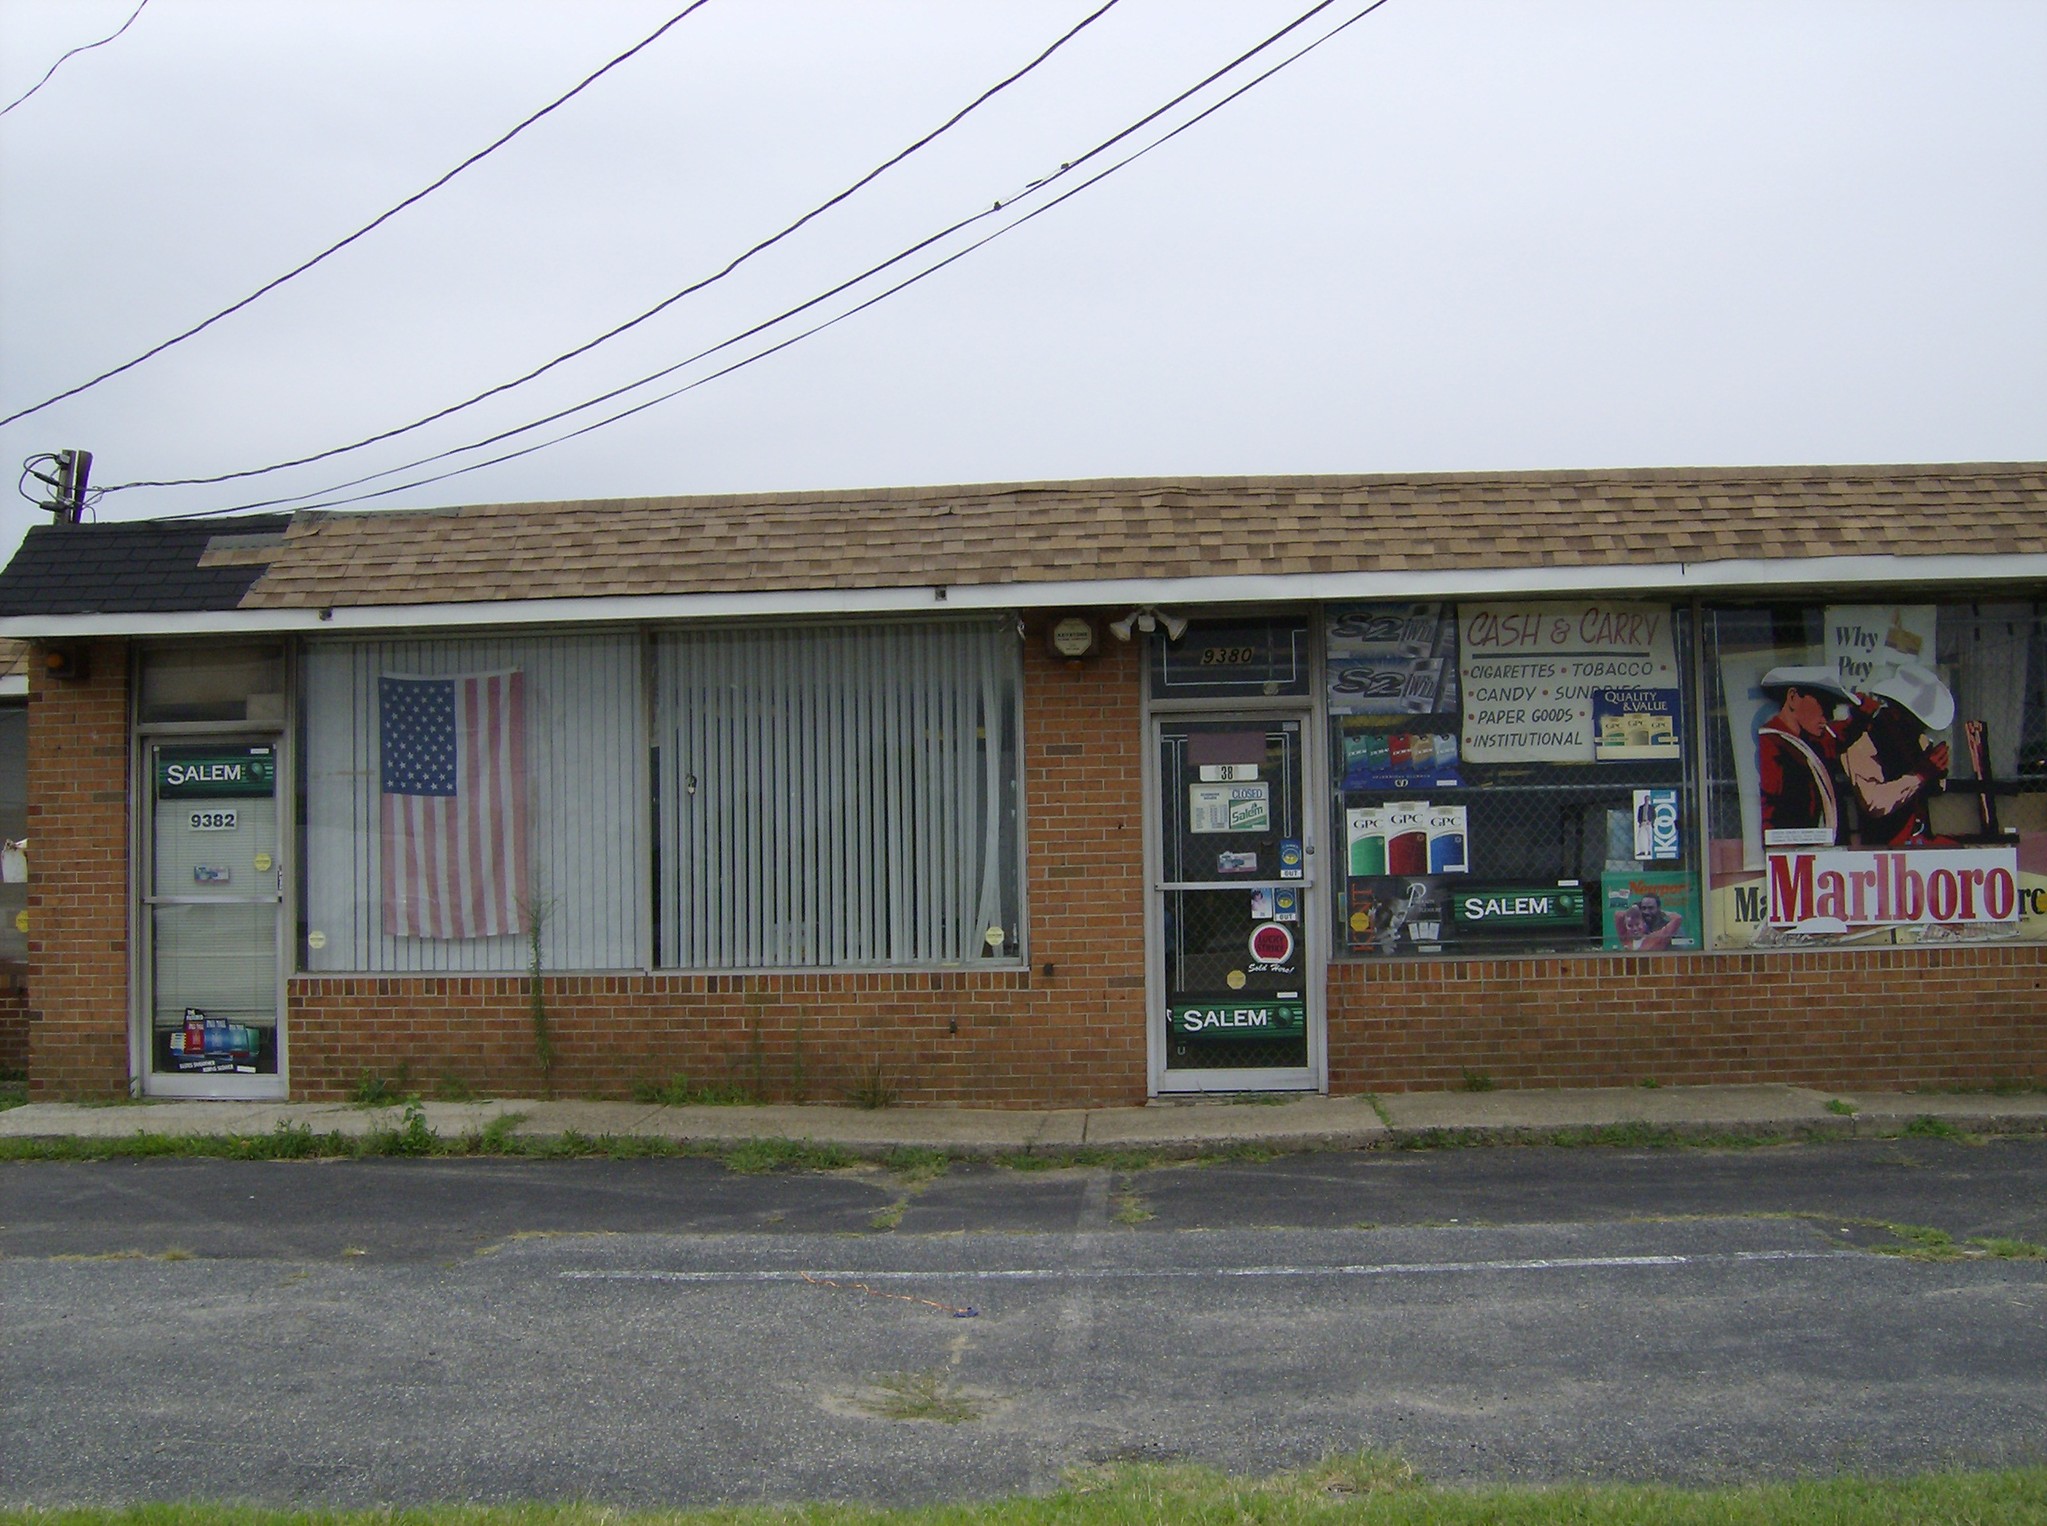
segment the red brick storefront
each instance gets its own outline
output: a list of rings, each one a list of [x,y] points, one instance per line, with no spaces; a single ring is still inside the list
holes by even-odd
[[[31,1096],[37,1098],[116,1096],[128,1091],[130,1076],[129,1023],[130,818],[127,641],[101,640],[84,645],[86,676],[81,679],[49,679],[39,663],[32,665],[29,703],[28,814],[36,864],[29,895],[28,1049]]]
[[[789,975],[551,974],[542,979],[557,1093],[611,1097],[677,1077],[740,1085],[766,1098],[833,1101],[875,1083],[912,1105],[1073,1106],[1140,1103],[1147,1093],[1139,646],[1114,646],[1088,665],[1053,661],[1035,631],[1023,647],[1029,967],[1021,969]],[[1458,1086],[1481,1076],[1500,1086],[1789,1082],[1835,1087],[1984,1086],[2047,1075],[2047,947],[1996,945],[1951,949],[1335,962],[1328,980],[1329,1086],[1336,1094]],[[130,1087],[128,648],[113,640],[92,643],[86,680],[38,680],[30,698],[30,796],[37,869],[31,897],[29,1067],[36,1098],[115,1096]],[[484,1093],[525,1094],[541,1086],[528,980],[513,976],[295,976],[288,987],[290,1094],[307,1100],[346,1097],[364,1075],[405,1075],[422,1090],[450,1080]]]

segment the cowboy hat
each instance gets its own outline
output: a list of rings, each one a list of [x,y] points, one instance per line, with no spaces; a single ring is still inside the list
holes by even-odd
[[[1953,722],[1956,706],[1951,693],[1935,672],[1919,663],[1905,663],[1870,687],[1870,694],[1893,701],[1916,717],[1926,730],[1934,732],[1945,730]]]
[[[1843,684],[1836,669],[1828,665],[1795,665],[1777,667],[1765,673],[1757,686],[1764,691],[1795,688],[1806,692],[1831,694],[1844,701],[1854,702],[1855,694]]]

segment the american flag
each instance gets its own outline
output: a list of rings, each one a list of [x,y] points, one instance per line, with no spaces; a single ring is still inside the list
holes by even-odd
[[[383,926],[388,936],[463,939],[520,933],[528,889],[527,820],[523,674],[511,671],[443,678],[384,676],[379,677]]]

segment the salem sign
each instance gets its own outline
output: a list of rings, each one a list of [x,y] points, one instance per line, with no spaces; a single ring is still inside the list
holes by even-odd
[[[1768,853],[1768,922],[1775,927],[1819,931],[1864,927],[2011,923],[2020,915],[2016,848],[1950,849],[1927,848],[1901,851],[1823,850]]]
[[[1267,1002],[1245,1003],[1173,1004],[1169,1007],[1169,1030],[1175,1034],[1257,1038],[1298,1037],[1306,1032],[1306,1008],[1303,1002],[1292,1000],[1276,1000]]]

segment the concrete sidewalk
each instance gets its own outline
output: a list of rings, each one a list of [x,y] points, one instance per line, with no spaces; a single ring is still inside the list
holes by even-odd
[[[829,1144],[871,1156],[909,1145],[968,1155],[1130,1149],[1178,1156],[1244,1145],[1282,1150],[1359,1148],[1406,1142],[1537,1142],[1590,1129],[1637,1124],[1703,1139],[1718,1135],[1863,1136],[1892,1133],[1925,1116],[1974,1132],[2047,1131],[2047,1094],[1833,1093],[1786,1085],[1398,1093],[1380,1096],[1240,1102],[1219,1099],[1088,1110],[884,1109],[791,1105],[680,1107],[625,1102],[514,1100],[421,1103],[427,1125],[447,1140],[511,1116],[509,1132],[519,1137],[614,1136],[705,1143],[774,1139]],[[252,1135],[286,1124],[356,1136],[401,1125],[402,1108],[330,1103],[152,1101],[110,1105],[34,1103],[0,1113],[0,1138],[125,1137],[133,1134]]]

